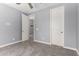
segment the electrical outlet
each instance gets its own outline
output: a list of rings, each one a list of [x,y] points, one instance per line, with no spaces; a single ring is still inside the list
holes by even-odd
[[[36,28],[37,32],[39,29],[40,28]]]

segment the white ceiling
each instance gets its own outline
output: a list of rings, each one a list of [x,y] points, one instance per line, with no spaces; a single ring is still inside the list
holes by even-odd
[[[27,3],[15,4],[17,3],[8,3],[10,4],[6,4],[9,6],[17,9],[23,12],[28,13],[31,9]]]
[[[34,7],[33,9],[28,12],[30,13],[35,12],[45,8],[51,7],[52,5],[52,7],[58,5],[60,3],[31,3],[34,4],[35,9]]]
[[[50,6],[54,6],[58,4],[56,3],[31,3],[33,7],[33,9],[30,8],[28,4],[29,3],[22,3],[18,5],[15,3],[8,3],[10,4],[6,4],[9,6],[17,9],[18,10],[19,10],[25,13],[31,13],[39,10]]]

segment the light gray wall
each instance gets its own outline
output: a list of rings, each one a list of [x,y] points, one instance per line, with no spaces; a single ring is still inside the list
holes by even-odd
[[[66,47],[78,48],[77,47],[77,4],[66,4],[65,7],[65,17],[64,21],[65,19],[64,23],[65,21],[64,28],[64,33],[65,31],[64,38],[64,42]]]
[[[50,40],[49,41],[50,35],[49,37],[50,33],[49,30],[50,32],[50,26],[49,28],[50,22],[50,13],[49,9],[45,9],[41,11],[40,11],[35,14],[35,28],[36,28],[40,29],[38,30],[35,29],[35,39],[39,41],[49,42]]]
[[[77,8],[78,13],[77,14],[77,19],[78,17],[77,22],[77,45],[78,43],[77,47],[79,51],[79,4],[76,5],[78,5]]]
[[[77,30],[76,32],[77,28],[77,4],[63,4],[65,8],[64,16],[65,14],[64,18],[65,16],[64,20],[65,24],[64,22],[64,30],[65,28],[64,32],[65,30],[64,35],[64,46],[66,47],[77,48],[77,43],[78,45],[77,40]],[[36,12],[36,14],[35,18],[36,16],[35,21],[35,27],[38,28],[40,29],[37,31],[35,29],[35,39],[40,41],[49,42],[50,40],[50,34],[49,36],[50,30],[50,8],[46,8],[48,9],[44,9],[38,12]],[[56,5],[56,7],[57,7],[57,6]],[[54,6],[54,8],[55,8],[55,7]]]
[[[21,13],[20,12],[16,10],[1,4],[0,5],[0,45],[6,44],[18,41],[22,40],[21,39],[21,24],[22,26],[21,21]],[[16,40],[13,40],[14,39]]]

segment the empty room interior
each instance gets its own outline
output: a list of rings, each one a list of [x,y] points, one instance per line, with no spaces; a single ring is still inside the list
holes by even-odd
[[[79,14],[79,3],[0,3],[0,56],[78,56],[79,54],[79,16],[78,18]]]

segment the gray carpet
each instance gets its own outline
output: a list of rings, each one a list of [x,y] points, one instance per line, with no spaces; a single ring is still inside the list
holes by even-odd
[[[77,56],[77,55],[76,51],[71,50],[60,47],[53,45],[51,46],[47,45],[34,42],[30,41],[24,41],[26,42],[22,42],[11,45],[3,48],[0,48],[0,56]]]

